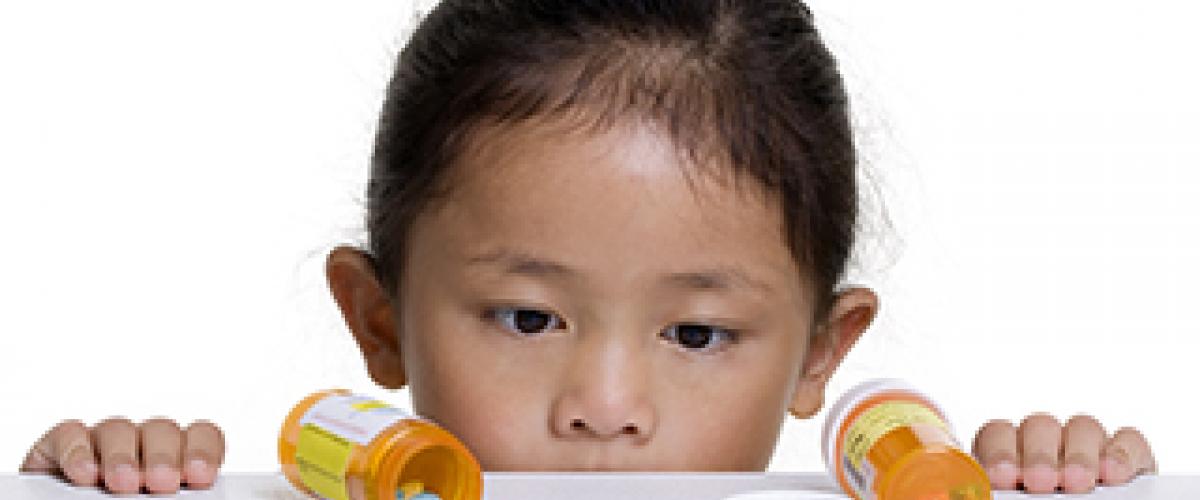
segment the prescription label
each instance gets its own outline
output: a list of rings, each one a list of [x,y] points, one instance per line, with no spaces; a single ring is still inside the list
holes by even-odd
[[[948,435],[950,431],[941,417],[932,409],[925,405],[913,401],[893,400],[880,403],[862,413],[846,430],[842,457],[840,461],[849,481],[864,500],[874,499],[873,486],[877,472],[866,456],[879,439],[898,427],[931,425],[940,428]]]
[[[389,427],[399,420],[415,418],[413,416],[384,402],[360,395],[331,395],[313,404],[299,421],[302,427],[308,424],[315,424],[330,433],[348,441],[366,446],[381,431]]]
[[[309,423],[302,426],[298,437],[296,453],[296,462],[299,476],[306,486],[322,497],[331,500],[349,500],[345,479],[353,444],[315,424]]]

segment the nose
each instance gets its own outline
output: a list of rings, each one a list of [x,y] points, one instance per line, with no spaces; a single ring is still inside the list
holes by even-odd
[[[582,439],[628,439],[636,443],[648,441],[653,435],[657,424],[657,416],[652,401],[648,367],[643,355],[630,348],[608,341],[605,345],[582,346],[563,381],[562,389],[554,403],[551,418],[552,430],[556,437]]]

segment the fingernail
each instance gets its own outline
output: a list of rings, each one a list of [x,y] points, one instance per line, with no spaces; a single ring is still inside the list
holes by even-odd
[[[87,460],[81,460],[71,463],[70,468],[73,479],[77,484],[88,486],[92,485],[96,482],[98,469],[96,465],[91,461]]]
[[[1132,477],[1132,467],[1120,460],[1110,457],[1106,457],[1102,462],[1102,467],[1103,481],[1107,484],[1121,484],[1126,482]]]
[[[165,464],[152,465],[146,469],[146,488],[152,492],[157,493],[168,493],[176,491],[179,487],[180,483],[180,472]]]
[[[1036,493],[1048,493],[1053,492],[1058,485],[1059,481],[1058,473],[1053,466],[1042,464],[1035,465],[1024,467],[1022,477],[1025,488],[1027,492]]]
[[[987,473],[993,486],[998,489],[1015,489],[1018,475],[1018,469],[1011,461],[1001,461],[993,464],[987,468]]]
[[[89,485],[95,483],[97,472],[97,468],[91,455],[82,447],[78,447],[68,452],[66,461],[69,473],[76,484]]]
[[[1112,445],[1103,451],[1102,471],[1103,477],[1105,483],[1121,484],[1129,480],[1133,474],[1130,458],[1127,451],[1123,447]]]
[[[112,468],[113,474],[110,482],[106,479],[106,483],[112,490],[124,492],[136,491],[140,486],[140,479],[137,472],[132,465],[128,463],[119,463]]]
[[[1095,486],[1097,481],[1097,477],[1094,470],[1081,464],[1075,463],[1069,463],[1063,469],[1063,488],[1068,493],[1085,493],[1091,491]]]
[[[211,467],[205,461],[198,459],[193,459],[188,461],[185,467],[185,471],[187,478],[188,485],[204,485],[211,484],[215,475]]]

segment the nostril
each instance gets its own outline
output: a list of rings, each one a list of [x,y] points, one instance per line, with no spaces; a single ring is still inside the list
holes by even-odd
[[[586,427],[585,423],[580,419],[573,419],[571,423],[571,428],[575,430],[581,430]]]
[[[626,434],[638,434],[638,429],[636,425],[632,424],[628,424],[623,427],[622,431]]]

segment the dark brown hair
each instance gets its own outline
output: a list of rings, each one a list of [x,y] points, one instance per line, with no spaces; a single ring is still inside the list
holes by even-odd
[[[523,120],[567,117],[597,130],[628,119],[657,125],[695,166],[713,158],[777,196],[782,207],[787,242],[799,266],[816,287],[818,317],[826,313],[853,246],[857,210],[856,159],[846,93],[836,62],[818,35],[809,10],[797,0],[443,0],[421,22],[399,56],[382,109],[367,192],[368,247],[382,285],[395,296],[411,224],[447,188],[446,175],[473,132],[482,124],[512,124]]]

